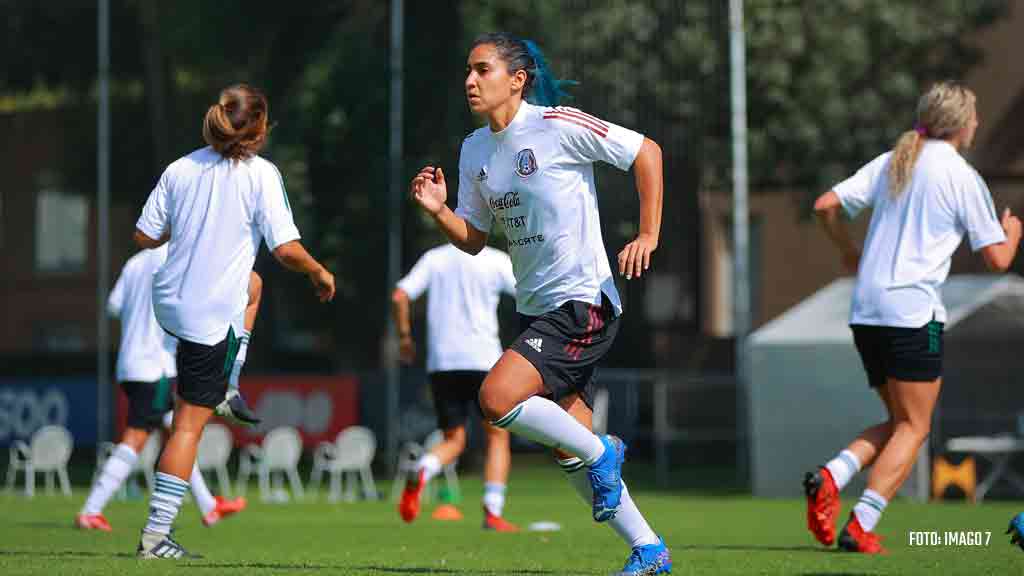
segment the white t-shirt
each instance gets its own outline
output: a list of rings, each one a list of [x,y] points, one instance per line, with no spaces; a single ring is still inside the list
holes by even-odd
[[[497,309],[501,293],[515,295],[515,280],[509,255],[486,246],[475,257],[449,244],[428,250],[397,285],[414,300],[427,291],[427,372],[462,370],[489,371],[501,355]]]
[[[888,168],[891,151],[879,156],[833,188],[847,213],[852,217],[868,206],[874,207],[859,267],[851,308],[850,323],[899,327],[921,327],[933,319],[946,322],[946,311],[941,300],[940,287],[948,276],[952,256],[966,232],[973,251],[1006,240],[989,191],[983,179],[949,143],[939,140],[927,140],[914,166],[911,181],[898,197],[893,198],[888,189]]]
[[[496,134],[487,125],[475,131],[463,142],[459,165],[458,207],[456,213],[480,231],[488,232],[497,218],[509,239],[509,250],[517,282],[517,310],[522,314],[536,316],[554,309],[571,299],[600,305],[602,293],[606,294],[619,314],[622,309],[602,238],[593,168],[593,162],[604,161],[626,171],[630,168],[644,140],[641,134],[598,119],[572,108],[535,106],[523,101],[510,125]]]
[[[171,232],[167,260],[154,279],[154,311],[162,327],[179,338],[206,345],[215,345],[224,339],[233,324],[240,334],[250,274],[262,238],[270,250],[300,237],[294,222],[280,173],[272,163],[255,155],[241,162],[228,160],[207,146],[177,160],[166,169],[146,203],[136,226],[149,237],[159,240],[166,231]]]
[[[121,323],[121,334],[116,371],[118,381],[154,382],[163,377],[176,377],[175,353],[177,341],[160,328],[154,315],[152,300],[152,288],[154,274],[167,258],[167,245],[151,250],[143,250],[130,258],[125,264],[108,298],[107,308],[110,315],[119,318]]]

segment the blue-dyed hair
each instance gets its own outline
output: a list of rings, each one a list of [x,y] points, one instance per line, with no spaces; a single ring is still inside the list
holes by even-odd
[[[519,38],[504,32],[482,34],[473,41],[471,50],[480,45],[489,44],[494,46],[499,56],[506,64],[510,75],[522,69],[526,72],[527,78],[523,91],[524,98],[534,105],[547,106],[554,106],[571,96],[561,88],[565,86],[579,84],[575,81],[558,79],[554,77],[540,48],[531,40]]]

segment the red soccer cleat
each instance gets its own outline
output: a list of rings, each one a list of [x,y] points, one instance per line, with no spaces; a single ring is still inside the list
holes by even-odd
[[[851,513],[849,518],[840,535],[839,540],[839,548],[844,551],[868,554],[886,554],[887,550],[881,545],[881,537],[871,532],[864,531],[859,522],[855,514]]]
[[[215,496],[216,505],[215,508],[203,516],[202,521],[204,525],[208,527],[214,525],[222,519],[241,511],[245,509],[247,505],[247,500],[243,497],[238,497],[231,500],[227,500],[221,496]]]
[[[425,485],[424,474],[422,470],[416,473],[415,477],[408,480],[402,494],[398,509],[401,517],[406,523],[410,523],[415,520],[420,511],[420,497]]]
[[[80,514],[76,517],[75,524],[77,528],[85,530],[98,530],[106,532],[111,532],[113,529],[103,514]]]
[[[519,532],[519,527],[505,520],[500,516],[493,515],[484,507],[484,513],[483,530],[492,530],[496,532]]]
[[[817,540],[825,546],[830,546],[835,542],[836,532],[836,519],[840,512],[841,504],[838,490],[832,477],[827,468],[821,466],[817,471],[807,473],[803,482],[807,503],[807,526]]]

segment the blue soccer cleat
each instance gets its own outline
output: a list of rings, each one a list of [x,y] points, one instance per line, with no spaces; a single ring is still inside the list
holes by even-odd
[[[1024,513],[1020,513],[1012,519],[1006,532],[1006,534],[1012,534],[1011,539],[1011,544],[1015,544],[1024,550]]]
[[[599,438],[606,448],[601,457],[588,468],[588,476],[592,489],[592,512],[595,522],[604,522],[615,517],[620,505],[622,491],[621,472],[626,446],[617,436],[604,435]]]
[[[634,547],[630,556],[622,570],[615,576],[649,576],[659,574],[671,574],[672,564],[670,553],[663,540],[659,536],[659,543]]]

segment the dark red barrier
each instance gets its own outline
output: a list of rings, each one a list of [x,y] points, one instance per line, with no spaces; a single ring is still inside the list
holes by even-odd
[[[332,441],[342,429],[359,423],[359,382],[356,376],[255,376],[241,378],[241,389],[247,400],[263,421],[257,428],[247,428],[233,425],[218,418],[214,419],[230,426],[237,445],[241,445],[260,442],[266,432],[278,426],[295,426],[301,434],[306,448],[312,448],[322,441]],[[117,427],[119,434],[124,429],[128,405],[124,394],[118,390]]]

